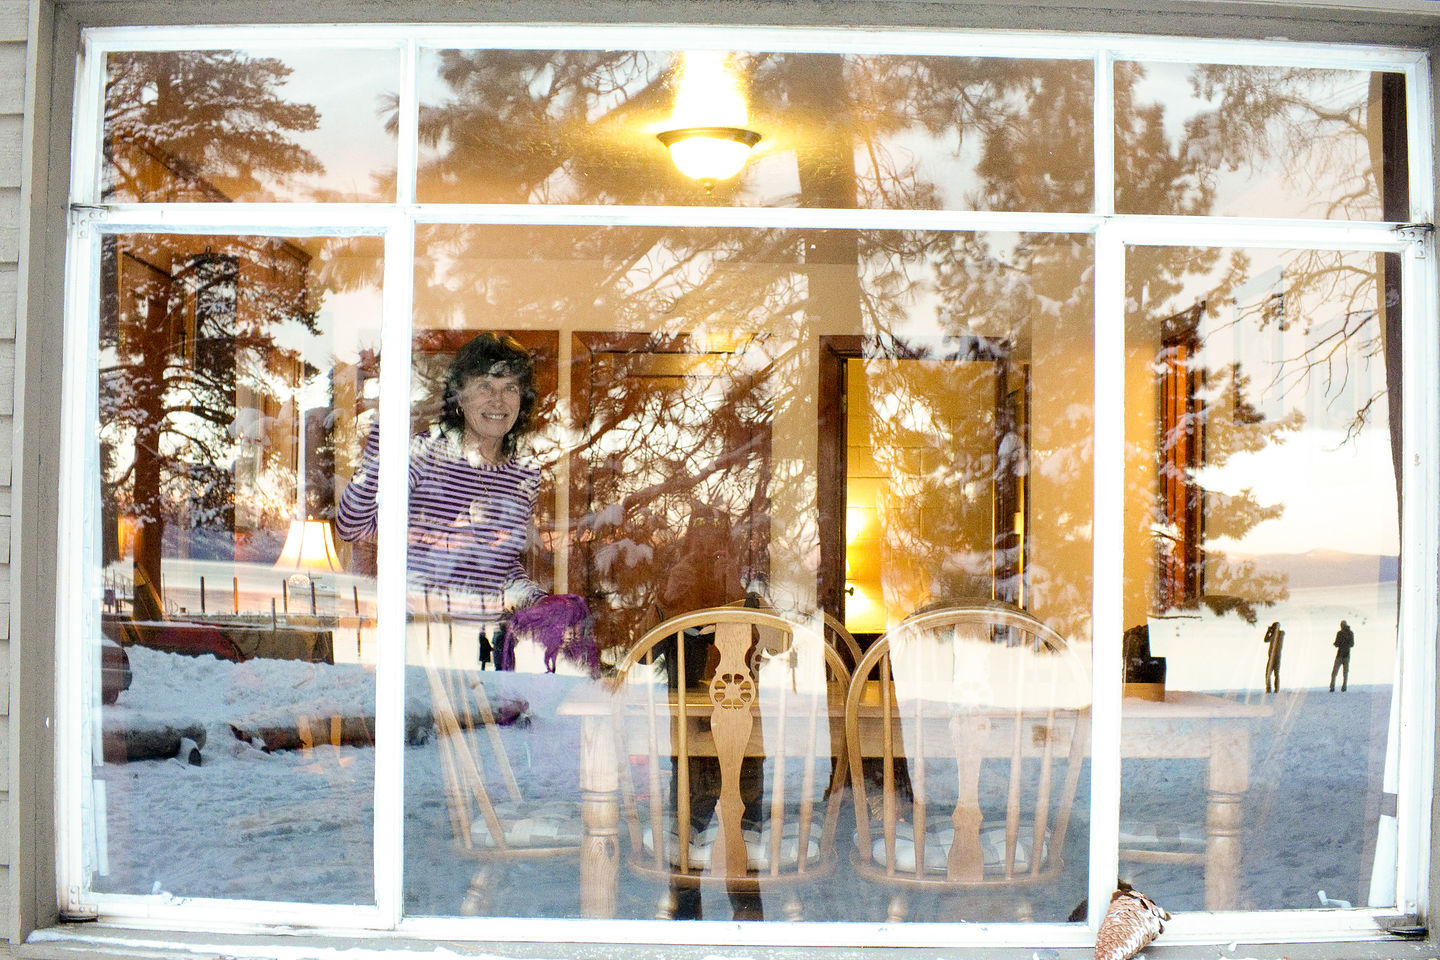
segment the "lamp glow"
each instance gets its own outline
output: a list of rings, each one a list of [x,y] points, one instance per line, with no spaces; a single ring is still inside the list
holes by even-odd
[[[761,139],[757,132],[737,127],[691,127],[659,132],[656,136],[669,150],[673,162],[682,173],[708,186],[732,177],[743,168],[754,145]]]
[[[289,614],[290,597],[293,590],[309,585],[311,614],[317,615],[317,582],[313,574],[339,572],[343,569],[338,559],[330,521],[294,518],[290,521],[282,551],[275,564],[275,569],[290,573],[283,585],[286,614]]]
[[[300,573],[317,572],[340,572],[342,568],[337,555],[331,524],[325,520],[305,519],[291,519],[281,554],[275,565],[276,569]]]
[[[862,507],[853,504],[847,507],[846,514],[845,536],[847,544],[853,543],[866,528],[869,512]]]
[[[668,129],[656,135],[669,150],[673,162],[685,175],[697,180],[709,190],[718,182],[732,177],[744,167],[751,149],[762,137],[748,128],[748,111],[737,67],[731,55],[720,51],[697,50],[684,52],[677,71],[675,105]]]

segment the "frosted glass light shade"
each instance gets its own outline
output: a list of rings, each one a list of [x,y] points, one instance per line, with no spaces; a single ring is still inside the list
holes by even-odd
[[[737,127],[693,127],[663,131],[656,136],[668,148],[673,162],[682,173],[705,184],[711,184],[732,177],[742,169],[752,148],[761,138],[757,132]]]
[[[275,564],[276,569],[299,571],[325,571],[338,572],[343,569],[338,559],[330,521],[310,519],[305,520],[291,519],[280,557]]]

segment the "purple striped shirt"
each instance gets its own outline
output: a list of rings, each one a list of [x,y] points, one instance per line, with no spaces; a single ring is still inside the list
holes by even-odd
[[[412,607],[464,617],[495,619],[507,610],[527,605],[546,595],[527,575],[520,560],[527,547],[539,486],[539,469],[512,459],[498,466],[469,464],[456,441],[438,429],[411,439],[409,454],[409,511],[407,564]],[[372,429],[360,464],[341,496],[336,518],[336,531],[347,542],[374,536],[376,529],[378,481],[378,432]]]

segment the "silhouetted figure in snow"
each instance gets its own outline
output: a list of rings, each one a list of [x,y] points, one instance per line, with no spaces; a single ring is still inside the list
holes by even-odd
[[[1277,620],[1270,624],[1265,633],[1263,642],[1268,645],[1267,661],[1265,668],[1265,681],[1267,694],[1272,691],[1272,679],[1274,692],[1280,692],[1280,671],[1281,657],[1285,633]]]
[[[1347,690],[1351,655],[1351,651],[1355,643],[1354,636],[1347,622],[1342,620],[1333,644],[1337,650],[1331,674],[1329,688],[1332,693],[1335,689],[1335,682],[1337,674],[1341,674],[1341,692]]]

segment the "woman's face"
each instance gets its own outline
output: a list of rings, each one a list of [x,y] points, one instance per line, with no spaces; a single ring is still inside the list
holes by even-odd
[[[458,394],[459,405],[465,419],[467,432],[484,441],[500,442],[515,424],[521,405],[521,386],[518,376],[479,375],[466,380],[462,385]]]

